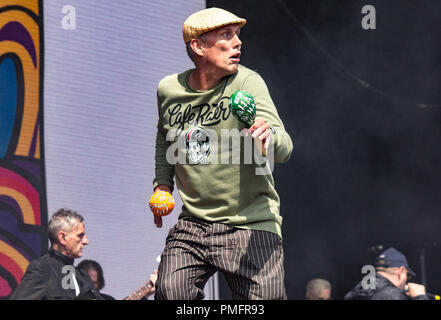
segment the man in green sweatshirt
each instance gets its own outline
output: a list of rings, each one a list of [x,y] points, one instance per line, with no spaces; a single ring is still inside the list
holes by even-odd
[[[156,145],[154,190],[173,191],[174,179],[183,203],[182,211],[176,224],[169,232],[158,270],[156,299],[202,299],[204,295],[203,288],[208,279],[218,270],[223,273],[235,299],[286,299],[284,283],[283,252],[281,229],[282,218],[279,213],[280,201],[274,185],[270,162],[285,162],[289,160],[293,147],[292,141],[285,130],[263,79],[255,72],[239,64],[242,44],[238,34],[247,21],[225,10],[210,8],[192,14],[183,24],[183,35],[188,54],[196,68],[168,76],[161,80],[158,86],[158,118]],[[239,89],[252,94],[256,105],[256,120],[250,128],[235,118],[228,106],[229,97]],[[153,216],[156,227],[162,227],[162,216]],[[263,148],[267,151],[266,159],[255,151]]]

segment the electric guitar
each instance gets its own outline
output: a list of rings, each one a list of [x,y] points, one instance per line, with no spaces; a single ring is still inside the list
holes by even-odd
[[[134,292],[124,299],[125,300],[141,300],[142,298],[147,296],[151,294],[155,290],[154,286],[151,281],[148,281],[142,286]]]

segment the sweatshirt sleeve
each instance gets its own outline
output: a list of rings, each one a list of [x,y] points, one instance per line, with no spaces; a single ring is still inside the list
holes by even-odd
[[[160,87],[158,86],[157,100],[158,102],[158,112],[159,116],[157,126],[157,131],[155,149],[155,177],[153,183],[153,190],[159,185],[166,185],[170,187],[171,191],[173,191],[174,183],[175,168],[173,164],[169,164],[166,157],[168,147],[170,146],[170,142],[166,140],[166,133],[162,125],[162,104],[163,100],[160,93]]]
[[[256,106],[256,117],[260,117],[266,120],[267,123],[274,128],[275,132],[273,135],[274,155],[274,161],[280,163],[287,162],[290,158],[293,148],[293,143],[289,135],[285,130],[284,126],[279,116],[276,108],[273,102],[266,84],[259,74],[253,73],[244,80],[243,89],[253,95]]]

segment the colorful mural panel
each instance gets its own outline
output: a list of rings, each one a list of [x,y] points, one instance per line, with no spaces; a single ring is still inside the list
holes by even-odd
[[[43,60],[42,52],[43,34],[42,1],[36,0],[19,1],[2,0],[0,7],[0,299],[7,298],[20,281],[30,261],[47,251],[47,213],[44,172],[43,131]]]

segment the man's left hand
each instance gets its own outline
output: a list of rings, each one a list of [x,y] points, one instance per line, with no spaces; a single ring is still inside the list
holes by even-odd
[[[265,150],[268,150],[269,147],[271,142],[271,137],[272,133],[269,125],[263,118],[257,117],[259,118],[256,118],[254,123],[249,129],[250,133],[251,133],[253,138],[256,139],[260,140],[264,146]]]

